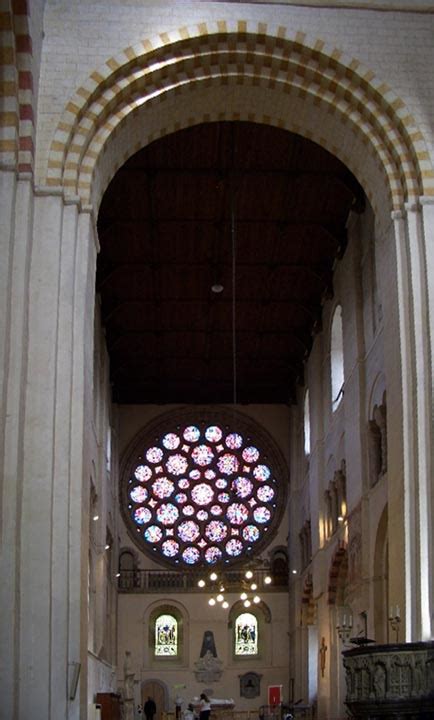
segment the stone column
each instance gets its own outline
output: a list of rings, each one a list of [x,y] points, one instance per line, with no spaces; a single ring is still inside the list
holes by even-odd
[[[0,264],[0,302],[2,309],[0,316],[0,402],[5,403],[8,362],[8,350],[10,323],[10,291],[14,244],[15,208],[17,188],[16,172],[7,170],[0,170],[0,216],[3,220],[0,224],[0,255],[2,260]],[[6,416],[6,412],[0,412],[0,419],[1,434],[3,434],[3,424]]]
[[[434,447],[434,197],[420,197],[425,245],[424,243],[426,270],[427,298],[428,312],[427,310],[428,321],[427,325],[430,330],[428,337],[430,345],[430,371],[429,384],[430,388],[427,412],[431,420],[430,425],[430,434],[428,438],[431,450],[430,465],[427,476],[432,478],[427,487],[426,516],[428,535],[428,550],[427,567],[434,568],[434,489],[433,485],[434,461],[433,457]],[[430,584],[429,588],[431,632],[431,639],[434,634],[434,573],[427,573]]]
[[[401,431],[402,449],[402,483],[399,475],[395,475],[398,468],[392,465],[389,476],[395,480],[389,483],[389,566],[390,570],[389,583],[389,594],[390,602],[401,605],[405,604],[405,638],[410,641],[415,631],[415,601],[416,571],[414,561],[416,549],[415,524],[415,503],[412,484],[414,461],[414,409],[413,405],[414,375],[412,349],[412,324],[410,299],[410,284],[405,212],[394,211],[391,216],[394,222],[396,257],[396,275],[398,306],[401,371],[402,425]],[[404,588],[400,577],[402,562],[396,562],[400,556],[404,560]],[[399,440],[396,432],[394,441]]]
[[[407,225],[411,280],[411,293],[413,316],[414,367],[415,377],[416,433],[414,438],[416,455],[414,492],[416,496],[417,530],[417,556],[415,560],[417,575],[416,600],[417,604],[416,615],[417,631],[411,636],[414,641],[431,639],[431,616],[428,568],[432,567],[432,546],[430,500],[431,493],[432,415],[432,393],[429,338],[434,326],[434,317],[430,317],[427,290],[426,244],[420,204],[407,204]],[[429,270],[434,273],[434,265]]]
[[[31,246],[33,210],[33,199],[31,183],[27,177],[17,180],[14,172],[0,172],[0,212],[2,219],[0,226],[0,244],[2,260],[0,267],[0,278],[2,311],[0,325],[1,382],[0,409],[0,504],[1,543],[0,548],[0,573],[4,581],[0,585],[0,655],[5,661],[0,663],[0,686],[2,690],[1,708],[5,718],[18,718],[18,699],[15,691],[19,658],[19,637],[20,629],[18,601],[20,593],[19,546],[20,548],[23,447],[25,377],[27,364],[28,308],[27,290],[28,286]]]
[[[37,191],[34,198],[30,181],[19,181],[13,198],[10,228],[11,245],[7,291],[8,298],[7,353],[4,400],[6,421],[2,429],[3,463],[2,553],[0,558],[2,574],[9,580],[1,585],[0,639],[2,656],[9,658],[8,666],[1,669],[2,709],[9,720],[56,720],[60,717],[71,719],[85,716],[87,701],[86,691],[87,625],[87,563],[88,520],[84,512],[83,487],[86,480],[86,421],[92,394],[92,376],[95,258],[94,227],[89,213],[79,214],[78,198],[65,203],[60,193]],[[83,665],[77,698],[70,700],[71,680],[77,663]]]
[[[68,658],[69,664],[68,673],[73,662],[79,660],[82,665],[79,697],[69,707],[68,719],[86,717],[87,705],[88,594],[89,514],[89,484],[93,455],[92,447],[93,439],[92,421],[93,413],[93,373],[95,286],[97,239],[91,207],[83,208],[78,217],[75,263],[73,329],[73,355],[71,405],[70,495],[69,508],[69,537],[70,541],[69,558],[69,574],[68,619],[69,627]]]
[[[20,679],[18,717],[51,718],[51,674],[52,654],[57,641],[53,636],[52,613],[64,605],[63,589],[59,583],[53,585],[52,563],[54,558],[52,531],[58,519],[53,513],[53,501],[56,489],[65,478],[55,477],[54,457],[55,445],[57,441],[55,417],[57,369],[61,243],[63,204],[60,196],[35,197],[35,209],[29,283],[28,350],[25,397],[21,507],[17,520],[21,521],[19,555],[20,574],[19,585],[19,673]],[[55,589],[57,602],[52,606],[52,591]]]
[[[404,213],[393,213],[397,254],[397,279],[398,289],[402,387],[404,483],[405,597],[405,641],[425,640],[431,637],[432,620],[431,613],[432,594],[428,570],[432,561],[432,492],[431,483],[432,461],[432,370],[431,363],[430,330],[433,326],[433,319],[430,313],[427,279],[432,270],[427,264],[428,242],[429,233],[433,233],[432,220],[429,211],[425,212],[424,224],[419,204],[406,204]],[[391,594],[391,602],[399,604]],[[393,507],[389,517],[393,517]]]

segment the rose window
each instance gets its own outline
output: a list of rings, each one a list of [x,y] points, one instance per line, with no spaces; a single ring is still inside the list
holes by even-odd
[[[242,556],[255,555],[268,540],[267,532],[276,520],[277,508],[282,506],[284,493],[274,474],[273,460],[247,433],[235,432],[226,425],[203,422],[179,425],[158,437],[153,435],[151,443],[141,446],[141,453],[129,466],[128,480],[124,491],[126,516],[129,529],[134,531],[136,541],[144,550],[158,552],[167,563],[194,567],[236,562]]]

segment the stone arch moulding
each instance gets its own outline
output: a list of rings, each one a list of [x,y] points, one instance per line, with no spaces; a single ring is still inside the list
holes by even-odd
[[[157,613],[162,612],[162,613],[174,611],[182,618],[183,625],[185,626],[189,623],[190,615],[187,607],[182,603],[175,599],[168,600],[164,598],[157,599],[149,604],[144,611],[142,619],[145,627],[149,624],[151,618]]]
[[[272,619],[271,611],[268,605],[263,601],[254,606],[247,609],[244,606],[243,601],[239,600],[233,604],[230,610],[228,620],[228,628],[233,628],[236,619],[241,613],[248,612],[254,614],[257,618],[262,617],[266,624],[270,624]]]
[[[155,661],[160,663],[163,658],[156,658],[153,653],[155,638],[155,621],[159,615],[166,614],[173,615],[178,623],[178,651],[177,655],[171,658],[171,662],[184,664],[188,662],[189,650],[188,640],[190,615],[188,610],[184,604],[176,600],[162,598],[151,603],[145,610],[143,614],[143,654],[144,666],[151,664]]]
[[[142,706],[150,695],[157,700],[160,698],[163,712],[169,710],[169,691],[166,683],[159,678],[151,674],[151,677],[141,680],[140,685],[140,694]],[[159,696],[159,698],[155,698],[155,689]]]
[[[201,122],[224,120],[247,120],[275,125],[300,134],[318,143],[341,159],[358,178],[375,208],[375,198],[385,180],[389,209],[400,209],[405,201],[413,201],[421,195],[434,196],[434,175],[423,136],[401,98],[357,60],[317,39],[283,27],[239,20],[211,22],[161,35],[127,48],[92,74],[67,105],[51,144],[46,172],[46,183],[97,207],[106,186],[116,170],[138,149],[164,135]],[[123,127],[132,117],[141,119],[135,134],[130,132],[127,146],[120,148],[119,138]],[[176,100],[173,113],[162,112],[162,104]],[[211,88],[213,102],[192,103],[193,98],[202,100]],[[107,150],[113,137],[117,137],[117,156]],[[249,108],[249,95],[257,97]],[[96,174],[100,177],[94,190]],[[270,103],[270,92],[275,102]]]

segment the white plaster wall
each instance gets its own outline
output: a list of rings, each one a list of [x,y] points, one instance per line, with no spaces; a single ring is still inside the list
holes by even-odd
[[[396,301],[393,283],[393,268],[390,245],[384,236],[376,236],[372,213],[368,206],[363,216],[350,217],[348,225],[348,247],[334,274],[334,297],[325,302],[323,310],[323,330],[315,337],[312,352],[307,362],[305,380],[310,393],[311,451],[309,458],[305,457],[303,446],[303,412],[304,388],[300,388],[297,408],[291,430],[291,444],[298,452],[291,455],[290,544],[294,564],[301,562],[298,534],[308,516],[312,524],[313,557],[310,566],[292,579],[291,590],[294,594],[290,617],[290,639],[299,652],[298,658],[291,658],[290,671],[296,678],[296,695],[308,699],[308,643],[304,633],[298,629],[303,588],[308,573],[312,573],[313,597],[317,610],[316,629],[319,647],[323,636],[327,647],[325,672],[322,678],[317,666],[319,713],[338,715],[343,710],[339,697],[340,676],[342,672],[339,641],[335,628],[337,620],[336,609],[328,604],[329,574],[333,556],[341,543],[349,543],[348,530],[345,523],[328,540],[323,536],[324,492],[343,458],[346,462],[347,496],[349,526],[353,522],[360,526],[362,540],[359,577],[347,589],[347,601],[353,611],[354,635],[363,629],[360,612],[368,612],[368,635],[373,637],[374,621],[374,555],[378,524],[391,494],[386,473],[372,489],[368,478],[367,429],[372,393],[379,375],[385,376],[389,404],[389,390],[396,398],[390,403],[399,420],[399,357],[396,346],[388,340],[398,335],[398,318],[393,306]],[[341,404],[335,412],[331,412],[330,373],[330,328],[333,311],[337,303],[342,304],[344,351],[345,391]],[[401,447],[395,446],[395,436],[389,436],[389,456],[401,457]],[[368,252],[374,240],[375,264]],[[384,339],[386,332],[388,341],[386,363]],[[391,542],[397,529],[393,528],[390,535]]]
[[[267,688],[269,684],[282,684],[287,698],[289,653],[288,642],[288,600],[287,593],[272,591],[260,594],[271,611],[272,623],[266,625],[266,653],[259,659],[234,661],[232,656],[231,635],[227,625],[230,609],[209,608],[207,594],[120,594],[118,608],[118,685],[122,687],[122,666],[125,650],[131,650],[136,679],[141,681],[158,677],[166,685],[170,702],[169,710],[174,710],[173,698],[177,693],[187,702],[204,690],[205,685],[196,681],[194,675],[194,662],[199,659],[204,630],[213,630],[218,656],[223,663],[224,672],[221,681],[211,684],[215,698],[233,698],[238,709],[255,709],[267,702]],[[174,603],[182,608],[188,621],[184,626],[185,648],[185,662],[166,669],[160,664],[154,665],[148,645],[148,617],[151,608],[157,605]],[[255,420],[267,430],[279,447],[287,463],[289,459],[289,422],[290,412],[287,406],[252,406],[237,407],[237,411]],[[178,406],[118,406],[119,436],[120,450],[124,452],[133,438],[150,421],[171,410],[176,412]],[[251,670],[261,674],[261,697],[249,700],[240,697],[239,675]],[[287,515],[285,511],[279,531],[263,554],[265,558],[274,546],[287,544]],[[121,518],[119,524],[119,546],[137,548],[130,538]],[[156,569],[162,567],[138,551],[138,566],[145,569]],[[232,594],[227,596],[231,606],[239,599]],[[174,690],[174,684],[186,684],[186,690]],[[138,684],[136,701],[140,703],[140,688]]]
[[[87,699],[89,705],[95,702],[96,692],[116,691],[117,635],[117,580],[116,575],[118,563],[118,471],[119,462],[116,409],[111,403],[111,391],[109,379],[109,363],[104,336],[100,328],[100,311],[98,301],[95,308],[94,339],[88,355],[88,369],[90,388],[87,405],[89,425],[88,444],[88,473],[85,479],[87,511],[86,515],[89,553],[93,572],[91,578],[89,620],[87,643],[88,650]],[[97,500],[90,513],[91,484],[96,492]],[[110,549],[105,548],[108,536],[111,540]],[[99,516],[95,522],[92,517],[93,512]]]
[[[121,688],[123,684],[122,664],[126,649],[131,652],[132,666],[138,682],[157,678],[167,686],[169,705],[166,710],[174,710],[174,699],[177,694],[187,703],[207,687],[212,689],[214,698],[233,698],[237,710],[254,709],[267,702],[267,685],[282,684],[284,689],[284,697],[288,698],[288,632],[287,593],[269,592],[262,595],[271,613],[272,622],[265,625],[265,650],[259,659],[234,660],[232,652],[232,635],[228,623],[230,609],[209,608],[206,594],[178,594],[174,595],[136,594],[120,595],[118,621],[119,644],[118,683]],[[185,662],[172,664],[168,669],[152,660],[149,644],[148,619],[150,610],[160,604],[174,604],[182,610],[185,619],[184,628]],[[218,658],[223,662],[223,675],[219,681],[206,684],[197,681],[194,676],[195,662],[199,660],[204,631],[213,630]],[[251,671],[261,673],[261,696],[251,700],[240,697],[239,675]],[[234,594],[227,594],[231,606],[238,599]],[[174,689],[176,684],[185,684],[185,689]],[[136,701],[140,701],[138,685]]]

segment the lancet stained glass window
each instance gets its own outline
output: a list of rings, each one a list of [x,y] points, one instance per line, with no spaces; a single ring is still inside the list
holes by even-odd
[[[176,618],[170,615],[164,614],[156,618],[155,625],[155,656],[176,656],[178,651],[178,628]]]
[[[258,652],[258,625],[256,617],[250,613],[243,613],[236,618],[235,627],[235,655],[256,655]]]
[[[241,426],[237,432],[229,424],[216,422],[214,417],[208,421],[202,417],[201,421],[167,424],[164,431],[150,435],[150,439],[139,446],[139,452],[130,463],[124,493],[127,524],[133,531],[136,541],[144,550],[158,553],[167,564],[188,568],[210,566],[220,563],[230,564],[249,555],[255,555],[267,542],[271,526],[276,524],[277,511],[284,505],[284,487],[277,479],[275,465],[282,467],[272,454]]]

